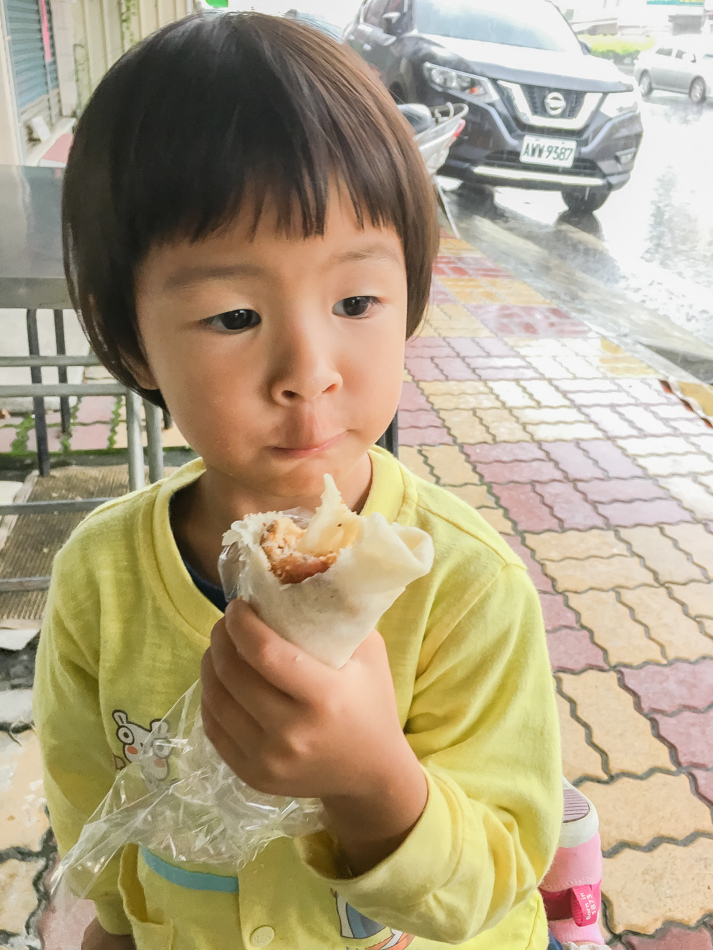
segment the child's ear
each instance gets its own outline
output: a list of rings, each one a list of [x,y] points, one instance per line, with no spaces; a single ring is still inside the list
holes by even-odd
[[[138,385],[145,390],[157,390],[160,388],[154,376],[140,340],[136,352],[128,353],[124,353],[124,358]]]

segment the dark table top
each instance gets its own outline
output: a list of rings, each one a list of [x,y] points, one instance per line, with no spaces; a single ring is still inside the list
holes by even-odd
[[[52,167],[0,166],[0,308],[32,308],[71,309],[62,263],[61,234],[61,194],[63,169]]]

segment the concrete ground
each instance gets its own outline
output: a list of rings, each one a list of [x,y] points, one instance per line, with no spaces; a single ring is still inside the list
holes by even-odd
[[[592,800],[599,811],[604,852],[604,920],[610,945],[628,950],[713,950],[713,429],[704,409],[713,393],[701,386],[697,403],[661,380],[661,372],[587,328],[464,242],[444,238],[428,322],[419,337],[409,344],[400,422],[401,459],[417,473],[450,489],[480,510],[524,559],[542,598],[562,726],[564,774]],[[0,691],[0,947],[40,947],[36,924],[45,906],[44,873],[52,861],[52,843],[43,809],[38,749],[32,727],[16,725],[29,719],[29,689]],[[81,399],[63,445],[57,425],[53,445],[60,452],[125,445],[123,407],[113,399]],[[0,420],[0,451],[21,455],[33,448],[31,422],[19,416]],[[66,949],[54,919],[45,916],[46,946]],[[184,444],[175,428],[166,433],[167,445]]]

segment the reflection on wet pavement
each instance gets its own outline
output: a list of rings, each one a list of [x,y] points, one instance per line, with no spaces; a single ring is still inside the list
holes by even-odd
[[[713,103],[703,108],[692,105],[685,97],[656,92],[643,106],[644,139],[630,183],[614,194],[596,215],[576,216],[566,210],[558,193],[508,189],[451,192],[452,205],[460,221],[473,216],[483,216],[511,234],[530,240],[553,255],[553,268],[558,259],[628,296],[632,301],[656,312],[701,338],[713,342],[713,180],[711,160],[713,156]]]

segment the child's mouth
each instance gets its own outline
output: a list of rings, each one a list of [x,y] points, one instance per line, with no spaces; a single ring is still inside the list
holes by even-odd
[[[272,447],[272,451],[282,458],[298,459],[321,454],[336,445],[338,441],[342,439],[346,433],[342,432],[326,441],[317,444],[313,443],[299,443],[287,446],[276,446]]]

